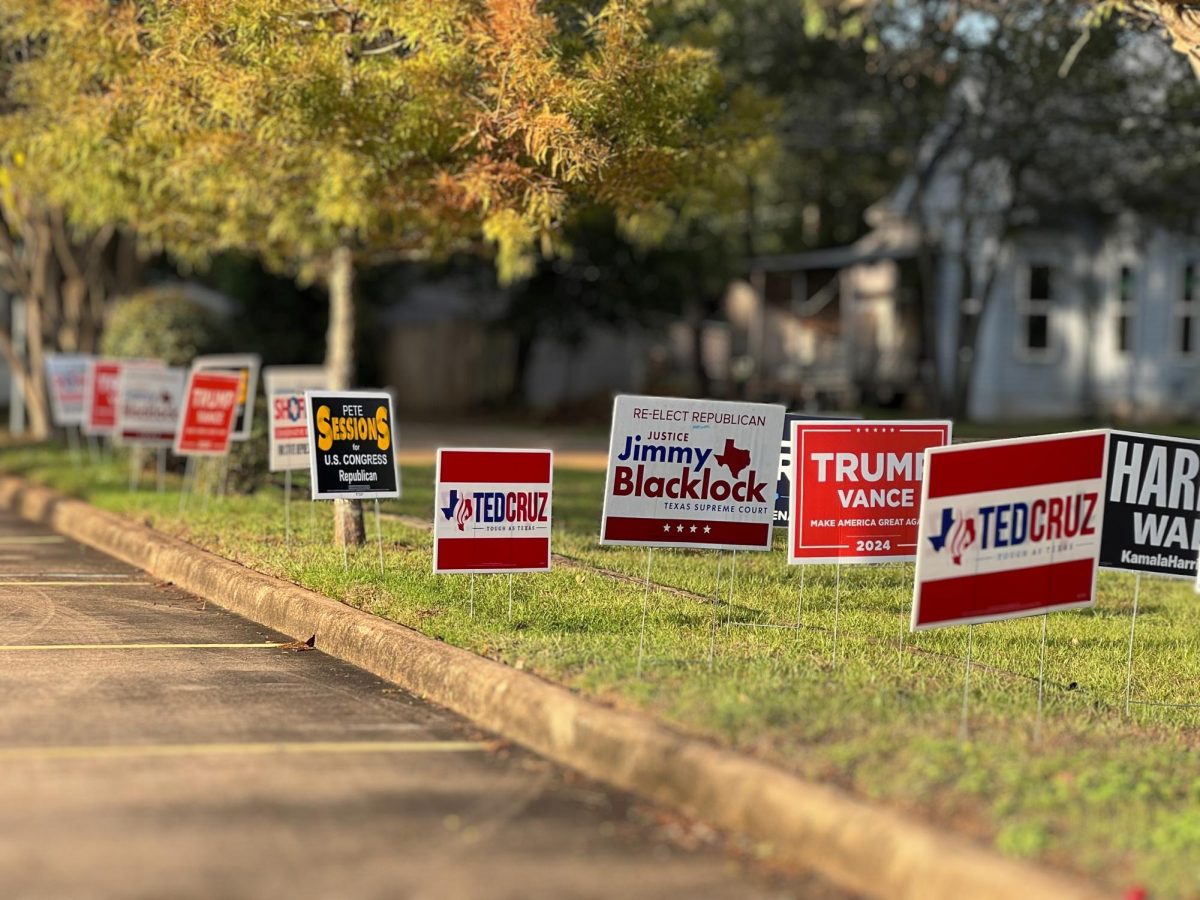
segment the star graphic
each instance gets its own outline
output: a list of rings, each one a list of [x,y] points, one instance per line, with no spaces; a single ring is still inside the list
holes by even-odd
[[[680,523],[677,527],[676,531],[682,533],[684,529],[684,526]]]
[[[693,533],[693,534],[697,532],[697,526],[693,524],[693,525],[690,526],[690,532]]]
[[[710,534],[711,530],[710,526],[706,525],[703,530],[705,534]]]
[[[672,527],[668,524],[670,523],[664,523],[663,528],[664,532],[669,532],[671,528]]]

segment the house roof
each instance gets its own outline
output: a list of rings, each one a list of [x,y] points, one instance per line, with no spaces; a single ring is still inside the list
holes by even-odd
[[[884,259],[905,259],[915,257],[920,245],[917,228],[906,220],[896,219],[887,222],[852,244],[839,247],[797,253],[757,257],[748,261],[747,268],[751,271],[797,271],[817,269],[841,269],[852,265],[872,262]]]

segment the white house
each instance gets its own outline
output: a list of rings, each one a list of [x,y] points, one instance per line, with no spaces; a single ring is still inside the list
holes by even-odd
[[[803,370],[814,358],[808,349],[822,344],[858,400],[870,404],[919,392],[927,402],[934,383],[944,398],[954,396],[956,366],[973,366],[965,404],[971,418],[982,420],[1097,417],[1133,420],[1184,418],[1200,414],[1200,232],[1179,233],[1127,212],[1103,218],[1063,217],[1053,226],[1027,225],[1004,213],[1008,189],[1004,169],[958,164],[952,152],[919,180],[915,174],[867,214],[872,231],[852,246],[750,261],[750,278],[767,330],[789,334],[788,349],[778,358],[767,354],[764,364],[773,371]],[[960,340],[981,313],[976,340]]]

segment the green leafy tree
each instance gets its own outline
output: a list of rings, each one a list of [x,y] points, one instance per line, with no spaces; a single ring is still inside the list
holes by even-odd
[[[644,0],[539,3],[534,0],[217,0],[171,4],[137,0],[9,0],[0,12],[0,41],[23,48],[6,86],[10,108],[1,127],[9,159],[23,159],[22,179],[85,225],[128,224],[145,240],[198,263],[225,249],[254,253],[274,267],[326,284],[331,303],[326,362],[334,388],[354,383],[353,290],[355,267],[385,260],[424,259],[464,251],[493,254],[503,281],[532,273],[536,255],[563,249],[563,227],[578,204],[611,206],[628,234],[656,237],[678,197],[726,146],[719,131],[718,77],[710,53],[653,40]],[[338,504],[339,539],[362,541],[361,510]]]

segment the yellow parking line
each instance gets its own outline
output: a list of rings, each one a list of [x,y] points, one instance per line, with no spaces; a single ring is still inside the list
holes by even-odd
[[[77,580],[35,581],[5,581],[0,575],[0,587],[7,586],[126,586],[149,585],[154,583],[147,581],[81,581]]]
[[[280,648],[289,645],[279,642],[264,642],[262,643],[102,643],[78,644],[0,645],[0,652],[52,651],[61,650],[103,650],[126,649],[263,649]]]
[[[31,760],[114,759],[200,756],[346,754],[476,752],[489,749],[486,743],[467,741],[413,741],[363,742],[271,742],[94,746],[65,746],[0,748],[0,761]]]

